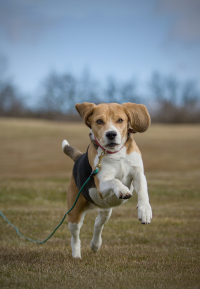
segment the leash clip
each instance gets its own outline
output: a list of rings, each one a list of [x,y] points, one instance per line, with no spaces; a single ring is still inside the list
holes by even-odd
[[[98,157],[99,159],[99,161],[97,165],[96,164],[96,168],[100,169],[98,171],[98,173],[101,169],[101,161],[103,157],[107,155],[107,152],[106,151],[102,151],[100,156]]]

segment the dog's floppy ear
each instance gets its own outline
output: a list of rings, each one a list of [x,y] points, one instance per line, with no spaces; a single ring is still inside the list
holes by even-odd
[[[77,103],[75,106],[76,109],[80,115],[84,120],[86,125],[90,128],[91,128],[91,126],[89,122],[88,121],[88,117],[92,114],[94,109],[97,106],[93,103],[89,103],[85,102],[81,104]]]
[[[127,115],[129,119],[131,128],[136,132],[144,132],[149,128],[151,121],[150,116],[147,110],[146,106],[142,105],[143,104],[127,103],[123,103],[122,106],[126,108],[125,109]]]

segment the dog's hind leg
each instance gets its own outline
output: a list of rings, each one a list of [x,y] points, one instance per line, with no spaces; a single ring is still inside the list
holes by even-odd
[[[100,210],[98,215],[95,220],[94,231],[92,240],[90,246],[93,251],[93,252],[97,252],[101,246],[102,242],[101,234],[105,223],[108,221],[111,215],[112,211],[112,209],[107,209],[109,210]]]
[[[81,242],[79,236],[81,227],[82,227],[83,222],[85,214],[87,210],[88,203],[85,198],[81,195],[80,195],[77,202],[75,206],[72,210],[68,215],[68,222],[69,220],[68,226],[72,236],[71,241],[72,252],[72,256],[75,258],[81,258]],[[67,195],[67,199],[68,209],[70,209],[73,205],[78,194],[78,189],[75,183],[73,176],[72,175],[70,182]]]
[[[81,221],[77,224],[78,223],[73,223],[69,222],[68,225],[70,231],[72,236],[71,241],[72,252],[72,256],[75,258],[81,258],[81,242],[79,236],[81,227],[82,227],[83,222],[85,214],[82,214],[82,216]]]

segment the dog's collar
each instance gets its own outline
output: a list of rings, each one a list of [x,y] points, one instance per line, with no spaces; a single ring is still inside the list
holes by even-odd
[[[96,142],[98,146],[108,154],[113,154],[119,152],[123,147],[123,146],[117,151],[110,151],[106,149],[102,146],[101,145],[95,136],[94,137]]]

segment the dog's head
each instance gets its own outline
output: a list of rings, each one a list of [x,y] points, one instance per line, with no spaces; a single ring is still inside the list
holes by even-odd
[[[148,112],[145,106],[141,104],[129,103],[125,103],[121,105],[114,103],[107,104],[105,103],[96,105],[92,103],[88,103],[84,102],[75,106],[80,115],[84,120],[86,125],[90,128],[92,132],[92,136],[95,136],[102,146],[108,149],[117,149],[123,145],[126,141],[128,132],[145,132],[148,128],[150,124],[150,117]]]

